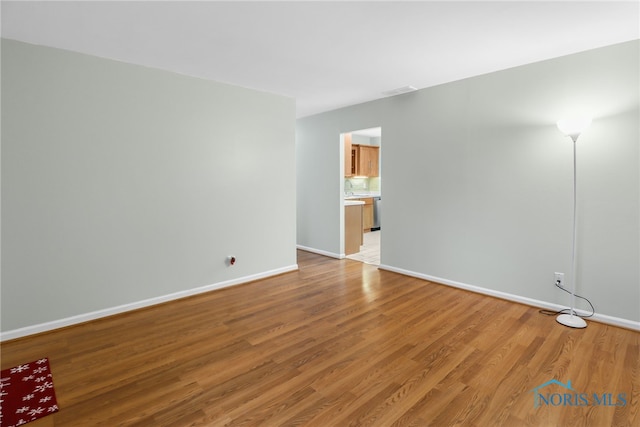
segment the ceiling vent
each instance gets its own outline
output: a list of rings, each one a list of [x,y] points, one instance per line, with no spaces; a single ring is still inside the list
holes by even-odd
[[[412,86],[406,86],[399,88],[383,92],[382,93],[383,95],[388,96],[393,96],[407,93],[412,92],[417,90],[418,89]]]

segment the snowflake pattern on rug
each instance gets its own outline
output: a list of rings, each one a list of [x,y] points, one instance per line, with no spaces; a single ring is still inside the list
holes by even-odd
[[[1,371],[0,382],[0,425],[8,427],[20,426],[60,410],[58,409],[48,357],[32,362]]]

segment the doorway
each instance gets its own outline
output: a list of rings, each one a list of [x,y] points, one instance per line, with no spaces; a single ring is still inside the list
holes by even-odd
[[[351,131],[341,135],[344,145],[343,168],[344,172],[343,201],[362,201],[362,222],[363,228],[362,243],[358,252],[347,254],[347,258],[366,263],[376,265],[380,264],[382,221],[382,178],[381,173],[382,167],[382,131],[381,127],[377,127]]]

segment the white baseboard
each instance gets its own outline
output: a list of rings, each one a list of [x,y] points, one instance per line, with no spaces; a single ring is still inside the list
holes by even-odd
[[[62,319],[21,328],[0,333],[0,342],[23,337],[30,335],[49,331],[126,312],[203,293],[236,285],[243,284],[248,282],[298,270],[298,264],[292,265],[256,274],[242,277],[196,288],[156,297],[105,309],[95,311]]]
[[[300,245],[297,245],[297,249],[303,250],[304,251],[326,256],[339,259],[343,259],[346,258],[346,254],[339,254],[326,251],[318,249],[308,247]]]
[[[507,300],[531,306],[557,311],[568,308],[567,307],[556,304],[517,295],[494,290],[445,279],[381,264],[378,268],[429,281],[454,287]],[[640,331],[640,322],[596,313],[588,319],[615,326]],[[590,313],[583,310],[575,309],[581,315],[589,315]]]

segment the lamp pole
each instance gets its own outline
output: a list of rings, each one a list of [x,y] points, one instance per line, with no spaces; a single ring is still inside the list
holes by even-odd
[[[573,145],[573,231],[572,254],[572,276],[571,307],[570,314],[561,314],[556,317],[557,322],[566,326],[576,328],[585,328],[587,325],[586,321],[575,313],[575,296],[577,277],[577,181],[577,140],[583,130],[590,125],[591,119],[575,119],[571,120],[562,120],[557,123],[558,127],[562,132],[571,137]]]

